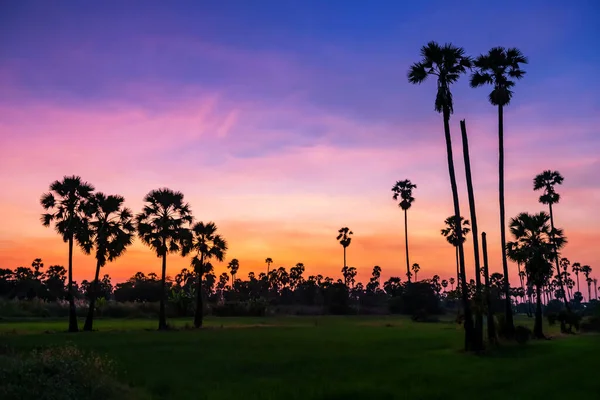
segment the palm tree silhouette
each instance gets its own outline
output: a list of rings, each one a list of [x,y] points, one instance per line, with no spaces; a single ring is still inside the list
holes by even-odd
[[[589,265],[585,265],[581,267],[581,271],[584,275],[586,279],[586,282],[588,286],[588,302],[591,301],[591,282],[590,275],[592,271],[592,269]]]
[[[201,328],[203,321],[203,305],[202,301],[203,293],[202,287],[204,274],[212,273],[212,265],[209,260],[213,259],[222,262],[227,249],[227,242],[218,234],[216,234],[217,228],[214,222],[205,223],[201,222],[196,222],[191,229],[192,236],[191,247],[196,253],[192,259],[191,264],[196,274],[196,307],[194,319],[194,327]]]
[[[406,255],[406,265],[408,282],[410,282],[410,271],[408,239],[407,218],[407,211],[411,206],[415,199],[412,195],[412,190],[418,187],[409,180],[404,180],[402,181],[397,181],[392,189],[393,195],[393,199],[396,200],[400,199],[399,206],[404,212],[405,243]]]
[[[539,197],[539,202],[543,204],[547,204],[549,207],[550,222],[552,231],[554,231],[553,204],[559,203],[560,195],[555,191],[555,186],[563,183],[564,179],[558,171],[545,170],[534,178],[534,191],[543,190],[543,194]],[[570,308],[567,299],[560,270],[558,254],[556,251],[556,257],[555,261],[558,278],[565,306],[569,310]]]
[[[265,263],[267,264],[267,276],[268,276],[270,268],[270,266],[273,262],[273,259],[269,257],[265,259]]]
[[[121,256],[132,243],[135,235],[135,227],[133,221],[133,212],[128,208],[124,207],[124,198],[119,195],[106,195],[102,193],[95,193],[91,198],[88,203],[91,208],[92,218],[89,223],[89,245],[95,248],[96,267],[95,275],[90,293],[90,300],[87,317],[84,326],[83,331],[92,331],[96,299],[98,294],[99,276],[101,267]]]
[[[482,232],[481,236],[482,240],[483,269],[485,288],[484,294],[485,296],[485,301],[487,308],[487,328],[488,339],[489,343],[497,343],[496,328],[494,318],[494,311],[492,307],[490,289],[491,288],[490,281],[489,264],[487,248],[487,236],[486,232]]]
[[[599,279],[595,278],[591,281],[593,281],[595,289],[595,295],[596,299],[598,299],[598,295],[597,288],[598,280]]]
[[[489,96],[489,100],[491,104],[498,107],[499,167],[499,195],[501,238],[503,273],[505,277],[504,284],[506,315],[506,323],[509,335],[514,333],[514,324],[510,296],[510,288],[506,249],[506,233],[504,191],[504,144],[503,111],[504,107],[510,104],[513,94],[512,88],[516,85],[513,79],[520,79],[526,74],[521,68],[521,64],[527,64],[528,60],[517,48],[494,47],[486,54],[479,55],[474,62],[476,70],[471,76],[470,85],[474,88],[488,84],[493,85],[493,89]]]
[[[466,236],[470,231],[469,225],[470,225],[469,221],[464,219],[463,217],[460,217],[460,223],[456,225],[456,220],[455,216],[449,216],[444,222],[447,227],[441,230],[441,235],[444,236],[449,243],[456,248],[456,258],[457,280],[458,283],[461,283],[465,278],[462,273],[463,272],[459,267],[459,245],[466,241]],[[462,227],[459,231],[458,226]]]
[[[572,264],[572,269],[576,276],[577,286],[577,292],[581,293],[580,290],[579,272],[581,272],[581,264],[578,262],[576,262]]]
[[[419,264],[415,263],[412,266],[412,270],[414,274],[415,278],[415,281],[418,281],[418,272],[420,271],[420,267]]]
[[[177,192],[167,188],[162,188],[149,192],[144,199],[145,204],[141,213],[136,215],[136,220],[138,231],[138,235],[142,242],[155,251],[156,255],[162,259],[161,291],[159,317],[159,330],[167,329],[165,306],[166,302],[166,282],[167,254],[172,253],[179,253],[184,257],[190,250],[191,235],[188,227],[193,221],[189,205],[183,201],[184,196],[181,192]]]
[[[430,76],[434,76],[437,81],[437,91],[435,101],[435,111],[442,113],[443,117],[447,156],[448,167],[452,191],[455,219],[460,220],[460,210],[459,199],[453,160],[451,138],[449,122],[453,109],[453,102],[450,87],[472,65],[471,59],[465,55],[464,49],[448,44],[441,46],[437,42],[432,41],[421,48],[421,60],[410,67],[408,74],[408,81],[413,84],[421,84]],[[461,279],[462,297],[465,319],[465,350],[478,350],[477,345],[474,340],[472,315],[468,297],[466,279]],[[466,276],[464,262],[464,253],[462,240],[458,240],[459,265],[460,273]],[[458,233],[459,239],[463,232],[459,229]]]
[[[227,267],[230,271],[230,274],[232,278],[231,288],[233,289],[233,286],[235,282],[235,274],[236,276],[238,269],[239,271],[239,263],[238,259],[233,258],[229,263]]]
[[[89,253],[90,249],[88,243],[87,235],[89,212],[89,208],[85,206],[85,202],[92,194],[94,187],[77,176],[65,176],[62,181],[54,181],[50,186],[50,192],[43,194],[41,198],[41,204],[44,210],[51,211],[42,215],[41,220],[43,225],[47,227],[54,223],[55,230],[62,238],[64,242],[68,242],[68,290],[69,312],[69,332],[78,332],[78,327],[73,286],[73,248],[74,242],[81,246],[84,252]]]
[[[513,261],[524,261],[525,269],[529,282],[536,286],[536,309],[534,329],[534,337],[543,338],[542,323],[542,289],[552,275],[552,262],[558,249],[562,248],[567,243],[561,230],[555,230],[553,234],[549,222],[549,215],[544,212],[534,214],[522,213],[510,220],[510,231],[515,239],[514,251],[508,255],[516,254],[518,258]]]
[[[338,230],[338,235],[335,239],[339,241],[343,248],[343,253],[344,261],[343,270],[347,270],[346,255],[346,248],[350,245],[351,241],[351,235],[353,235],[353,232],[347,227],[343,227]]]
[[[451,286],[451,290],[453,291],[454,290],[454,286],[453,288],[455,281],[455,280],[452,276],[450,279],[449,277],[449,282]]]

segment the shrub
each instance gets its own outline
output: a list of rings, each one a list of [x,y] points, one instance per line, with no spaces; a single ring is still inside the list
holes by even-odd
[[[581,331],[586,332],[600,332],[600,316],[588,316],[590,317],[585,317],[581,323],[580,326]]]
[[[114,379],[115,373],[112,361],[104,357],[90,353],[86,354],[73,346],[65,346],[32,351],[28,354],[16,354],[6,350],[0,357],[0,397],[4,400],[61,400],[82,399],[97,400],[138,399],[146,398],[143,393],[135,391]]]
[[[258,301],[238,302],[226,302],[222,304],[214,306],[212,309],[212,314],[216,316],[222,317],[245,316],[256,316],[260,317],[266,315],[266,302],[257,300]]]
[[[532,335],[532,331],[528,328],[520,325],[515,327],[515,339],[519,344],[523,344],[527,343],[530,339]]]
[[[560,322],[561,326],[561,332],[566,333],[572,333],[572,329],[574,328],[579,331],[582,317],[579,313],[574,312],[565,310],[561,310],[556,317],[556,320]]]

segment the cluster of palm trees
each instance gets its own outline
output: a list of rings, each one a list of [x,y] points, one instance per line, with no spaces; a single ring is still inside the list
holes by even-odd
[[[507,259],[510,258],[524,265],[527,278],[539,290],[545,284],[555,262],[565,306],[569,308],[559,268],[559,250],[567,243],[562,230],[555,228],[552,206],[558,202],[560,197],[553,188],[564,180],[557,171],[545,171],[534,179],[534,190],[544,190],[539,202],[549,205],[549,213],[532,214],[523,213],[510,220],[510,232],[516,240],[509,244],[506,239],[506,229],[504,175],[504,108],[510,104],[516,81],[524,77],[523,65],[528,63],[527,58],[516,48],[495,47],[474,59],[468,56],[463,48],[448,44],[441,45],[433,41],[421,47],[421,60],[413,64],[408,71],[408,81],[413,84],[421,84],[431,77],[437,81],[434,109],[443,116],[448,166],[454,209],[454,214],[445,220],[446,228],[441,232],[456,249],[457,257],[457,281],[461,288],[465,320],[465,349],[477,351],[483,347],[483,325],[481,307],[476,307],[476,318],[473,326],[470,301],[468,297],[463,246],[467,233],[472,229],[474,248],[476,284],[475,301],[481,301],[482,293],[480,274],[479,240],[465,120],[460,121],[471,220],[471,224],[461,216],[454,164],[450,126],[450,118],[454,111],[451,87],[463,75],[470,71],[470,86],[474,88],[486,85],[492,86],[488,101],[498,109],[498,182],[500,235],[504,281],[506,334],[510,337],[515,331],[510,295],[509,273]],[[401,197],[400,207],[405,211],[405,237],[407,232],[406,213],[413,200],[411,190],[416,187],[408,181],[400,181],[393,187],[394,199]],[[489,287],[488,265],[485,233],[482,232],[485,286]],[[536,335],[541,336],[541,309],[536,315]],[[406,240],[407,275],[408,271],[408,238]],[[492,341],[492,333],[488,332]]]
[[[194,222],[189,204],[185,203],[183,194],[166,188],[151,191],[144,198],[145,205],[140,213],[134,216],[131,210],[123,206],[124,197],[116,195],[106,195],[100,192],[94,192],[94,187],[77,176],[69,176],[60,181],[55,181],[50,186],[50,191],[42,196],[41,203],[46,212],[41,217],[44,226],[54,225],[55,229],[69,246],[68,270],[69,332],[78,332],[73,283],[73,246],[78,245],[87,255],[94,251],[97,264],[90,297],[90,304],[84,330],[92,330],[100,268],[121,256],[132,242],[136,234],[144,244],[148,245],[162,261],[162,272],[161,276],[162,294],[160,300],[159,329],[167,329],[165,306],[166,302],[166,275],[168,254],[192,255],[191,264],[196,275],[196,310],[194,320],[194,327],[202,326],[202,283],[204,274],[212,272],[213,267],[210,260],[222,261],[227,250],[227,243],[217,232],[215,223]],[[229,266],[233,278],[240,264],[234,258]]]

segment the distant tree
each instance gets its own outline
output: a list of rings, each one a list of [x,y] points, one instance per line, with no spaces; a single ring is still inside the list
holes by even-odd
[[[446,289],[448,285],[448,280],[445,279],[441,281],[441,285],[443,288],[445,293],[446,291]]]
[[[269,257],[265,259],[265,263],[267,264],[267,275],[269,274],[270,266],[273,262],[273,259]]]
[[[231,288],[232,287],[233,289],[233,284],[235,281],[235,277],[239,268],[240,265],[238,259],[235,259],[235,258],[231,260],[227,266],[228,270],[229,269],[232,280]]]
[[[192,259],[191,264],[194,270],[196,277],[196,306],[194,320],[194,324],[195,328],[201,328],[203,321],[203,304],[202,300],[203,294],[203,283],[204,275],[212,272],[212,265],[209,260],[215,259],[222,262],[228,247],[226,242],[220,235],[216,233],[218,227],[212,222],[205,223],[203,222],[197,222],[192,226],[191,231],[192,235],[191,242],[191,250],[195,253]]]
[[[453,101],[450,86],[458,80],[472,65],[472,60],[465,53],[463,48],[456,47],[451,44],[446,44],[442,46],[432,41],[421,48],[421,60],[410,67],[408,74],[408,81],[413,84],[421,84],[430,76],[437,80],[437,91],[435,101],[435,111],[443,114],[448,168],[452,192],[455,219],[460,220],[460,206],[453,159],[450,126],[450,117],[453,112]],[[465,350],[478,350],[475,336],[470,303],[466,289],[466,283],[463,278],[462,283],[463,288],[462,295],[465,319]],[[465,275],[463,242],[462,237],[462,231],[458,230],[458,237],[459,267],[461,275]]]
[[[98,295],[99,277],[101,267],[105,266],[107,262],[111,262],[121,256],[132,243],[135,235],[135,229],[132,211],[124,206],[124,197],[117,195],[107,195],[97,192],[88,201],[91,217],[89,224],[88,235],[85,246],[95,249],[96,267],[94,279],[91,285],[88,313],[84,326],[84,331],[92,331],[96,299]]]
[[[514,324],[510,296],[509,276],[506,251],[506,232],[504,190],[504,144],[503,111],[505,106],[509,105],[513,95],[513,88],[516,80],[523,78],[525,71],[521,69],[521,64],[527,64],[528,59],[516,48],[493,47],[488,53],[478,56],[474,62],[475,70],[471,77],[470,83],[473,88],[485,85],[492,85],[493,89],[489,96],[489,100],[491,104],[498,107],[499,167],[499,197],[500,211],[501,241],[503,273],[506,278],[504,287],[505,299],[505,317],[508,335],[512,335],[514,331]]]
[[[161,293],[159,315],[159,330],[167,329],[165,304],[167,295],[166,284],[167,254],[172,253],[178,253],[183,256],[187,255],[189,248],[188,244],[191,237],[189,226],[192,222],[192,217],[189,205],[185,203],[183,194],[166,188],[153,190],[146,195],[144,199],[145,204],[142,212],[136,216],[138,235],[144,244],[148,245],[162,260]]]
[[[338,230],[338,235],[335,239],[339,241],[343,248],[343,256],[344,258],[343,271],[347,269],[346,256],[346,250],[349,245],[350,245],[352,238],[350,237],[354,234],[353,233],[348,227],[343,227]]]
[[[450,277],[449,280],[449,282],[451,286],[451,290],[453,291],[454,289],[455,279],[452,277]]]
[[[398,205],[404,212],[405,249],[406,253],[406,263],[407,277],[409,283],[410,281],[410,270],[408,238],[407,210],[408,211],[415,199],[412,195],[412,191],[418,187],[409,180],[404,180],[402,181],[397,181],[392,189],[393,195],[393,199],[397,202],[399,198],[400,200]]]
[[[441,233],[451,245],[455,247],[456,251],[456,262],[457,282],[461,284],[461,281],[466,280],[462,275],[461,269],[459,267],[459,244],[466,242],[466,236],[470,231],[469,225],[470,225],[469,221],[464,219],[463,217],[460,217],[460,224],[456,223],[456,218],[453,216],[449,216],[444,222],[446,226],[445,228],[441,230]],[[459,224],[462,229],[458,229]]]
[[[65,176],[62,181],[54,181],[50,186],[50,191],[41,197],[41,204],[44,209],[49,212],[42,215],[41,219],[43,226],[49,226],[54,222],[55,229],[62,238],[64,242],[68,242],[69,253],[68,258],[68,286],[69,314],[69,332],[77,332],[78,328],[75,304],[75,292],[73,288],[73,247],[75,243],[82,245],[85,240],[88,217],[85,206],[86,201],[92,194],[94,187],[77,176]],[[90,252],[86,247],[82,247],[84,252]]]
[[[544,212],[536,214],[521,213],[510,221],[510,231],[514,238],[521,259],[525,260],[525,268],[528,279],[536,288],[536,311],[534,329],[534,336],[538,338],[544,338],[542,327],[542,289],[552,275],[552,262],[555,257],[555,251],[566,244],[566,240],[560,230],[555,230],[553,234],[549,222],[549,215]]]
[[[554,222],[553,205],[558,203],[560,199],[560,195],[555,191],[555,186],[561,185],[564,179],[558,171],[545,170],[534,178],[534,191],[543,190],[543,194],[539,197],[539,202],[543,204],[547,204],[549,208],[550,222],[552,233],[555,228]],[[566,308],[569,310],[569,305],[564,288],[563,280],[561,274],[558,255],[558,252],[555,252],[556,256],[555,262],[556,266],[558,280],[563,296],[563,300]]]
[[[44,284],[46,288],[47,292],[47,299],[51,301],[55,301],[59,299],[65,299],[68,295],[67,290],[65,290],[65,283],[66,279],[67,271],[63,266],[57,265],[53,265],[48,268],[45,274],[45,279]]]
[[[590,276],[592,269],[589,265],[585,265],[581,267],[581,271],[584,275],[586,279],[586,282],[588,286],[588,302],[591,301],[591,284],[592,282]]]
[[[412,270],[414,274],[415,278],[415,281],[418,281],[418,272],[420,271],[420,267],[419,264],[415,263],[412,266]]]
[[[302,284],[304,280],[303,278],[303,274],[305,270],[305,267],[303,263],[297,263],[296,266],[291,268],[290,271],[289,275],[289,279],[291,290],[295,290]]]

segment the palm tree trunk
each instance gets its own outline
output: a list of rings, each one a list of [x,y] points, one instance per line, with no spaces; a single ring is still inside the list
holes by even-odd
[[[559,284],[562,292],[563,301],[565,305],[566,310],[570,313],[570,308],[569,303],[566,296],[566,292],[564,286],[561,274],[558,255],[558,250],[554,242],[554,229],[553,210],[552,205],[550,202],[549,207],[550,219],[552,232],[551,239],[553,243],[554,247],[555,255],[555,261]]]
[[[507,261],[506,248],[505,210],[504,197],[504,151],[503,112],[503,105],[498,105],[499,147],[499,195],[500,217],[502,260],[504,279],[505,307],[506,321],[506,327],[507,333],[511,338],[514,334],[514,324],[510,294],[509,274]]]
[[[343,246],[343,250],[344,266],[343,270],[346,271],[346,248],[347,247]],[[347,282],[346,273],[343,274],[344,281],[344,285],[347,286]]]
[[[474,192],[471,173],[470,158],[465,120],[460,121],[463,148],[463,152],[467,185],[469,203],[471,220],[475,266],[476,289],[475,296],[475,303],[477,306],[475,312],[475,338],[476,350],[483,348],[483,324],[482,307],[480,262],[479,249],[479,241]]]
[[[591,283],[592,282],[588,281],[588,304],[591,300]]]
[[[460,209],[458,191],[453,161],[451,137],[449,124],[450,114],[449,108],[444,107],[444,126],[447,151],[447,157],[448,167],[452,192],[455,219],[458,226],[456,230],[457,232],[459,259],[459,270],[461,278],[462,292],[462,298],[464,310],[465,347],[465,351],[478,350],[475,342],[471,307],[469,302],[464,261],[464,252],[462,236],[462,230],[460,224]]]
[[[159,314],[159,323],[158,330],[167,330],[166,313],[165,307],[166,305],[166,252],[162,257],[162,267],[161,288],[161,292]]]
[[[205,254],[201,253],[200,262],[200,271],[197,272],[196,293],[196,306],[194,318],[194,325],[196,329],[202,327],[203,319],[203,313],[202,290],[203,271],[204,265],[204,255]]]
[[[78,332],[78,324],[77,320],[76,309],[74,300],[73,285],[73,267],[72,263],[73,257],[73,248],[74,242],[72,233],[69,239],[68,244],[69,248],[68,265],[68,290],[69,312],[69,325],[68,332]]]
[[[577,287],[577,292],[581,293],[580,290],[580,284],[579,277],[578,273],[576,273]]]
[[[83,331],[92,331],[93,327],[93,320],[95,308],[95,304],[97,296],[99,276],[100,268],[101,268],[100,261],[97,261],[97,263],[94,280],[92,284],[92,289],[90,295],[90,300],[89,305],[88,312],[84,326]]]
[[[482,245],[484,268],[485,295],[485,299],[487,307],[487,321],[488,341],[491,343],[496,343],[497,338],[496,337],[494,317],[491,301],[490,293],[489,270],[488,258],[487,251],[487,244],[486,233],[482,231]]]
[[[455,249],[456,265],[457,283],[457,290],[460,286],[461,278],[460,279],[459,262],[459,257],[458,246],[456,246]]]
[[[597,282],[594,282],[595,290],[595,295],[596,299],[598,299],[597,284]]]
[[[409,251],[408,242],[407,218],[407,211],[405,208],[404,213],[405,242],[406,256],[406,260],[407,278],[409,283],[411,282],[410,273]]]
[[[537,295],[536,304],[536,308],[534,328],[533,334],[535,338],[541,339],[544,338],[542,327],[542,294],[541,285],[536,285],[536,291]]]

